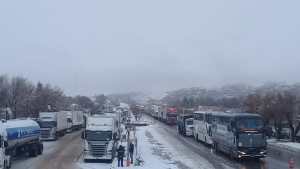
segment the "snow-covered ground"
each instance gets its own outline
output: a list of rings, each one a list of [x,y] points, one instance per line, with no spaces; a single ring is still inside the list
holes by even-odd
[[[268,139],[268,144],[275,146],[277,146],[287,149],[295,151],[299,151],[300,153],[300,143],[291,142],[279,141],[275,140],[277,139],[270,139],[269,141]]]
[[[194,159],[190,157],[190,154],[186,154],[182,152],[178,149],[178,145],[173,145],[169,143],[165,136],[159,133],[157,128],[153,125],[148,125],[150,126],[137,127],[136,136],[138,141],[137,146],[137,155],[135,156],[141,157],[144,162],[141,166],[131,166],[125,168],[146,169],[213,169],[212,165],[203,159],[198,156]],[[79,168],[84,169],[105,169],[118,168],[116,159],[112,164],[94,163],[85,163],[81,160],[78,164]],[[124,165],[126,163],[124,159]]]

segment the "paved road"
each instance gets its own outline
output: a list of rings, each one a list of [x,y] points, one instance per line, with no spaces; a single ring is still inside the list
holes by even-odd
[[[65,135],[65,136],[56,141],[46,142],[44,142],[44,153],[38,157],[32,158],[19,157],[15,160],[14,160],[12,165],[12,169],[68,169],[78,169],[76,165],[76,163],[81,154],[82,150],[80,135],[81,132],[73,132],[75,133]]]
[[[166,138],[170,138],[169,140],[173,145],[179,142],[180,142],[187,147],[191,151],[197,154],[206,159],[217,169],[225,169],[229,168],[238,169],[288,169],[288,162],[283,162],[275,159],[271,157],[268,157],[264,159],[258,160],[252,160],[236,161],[229,159],[226,155],[222,154],[218,154],[212,153],[210,147],[205,146],[201,143],[196,142],[193,138],[185,137],[181,136],[178,134],[175,126],[172,127],[160,122],[156,120],[153,120],[155,124],[154,124],[158,129],[158,131],[162,133],[161,134],[166,136]]]
[[[184,137],[177,134],[176,127],[171,127],[155,120],[154,120],[154,127],[157,128],[157,131],[164,135],[170,144],[177,145],[182,151],[182,153],[189,154],[192,152],[200,157],[204,158],[210,163],[217,169],[288,169],[288,164],[284,162],[281,162],[270,157],[262,160],[256,161],[255,160],[249,161],[235,161],[231,160],[224,155],[212,153],[209,147],[207,147],[202,144],[197,142],[192,138]],[[43,155],[39,156],[35,158],[30,158],[20,157],[13,161],[12,169],[55,169],[78,169],[76,163],[81,155],[82,149],[80,136],[80,132],[75,132],[67,135],[54,142],[45,142],[44,145],[45,149]]]

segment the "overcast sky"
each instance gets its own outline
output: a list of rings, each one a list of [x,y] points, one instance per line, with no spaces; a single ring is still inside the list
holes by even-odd
[[[216,86],[229,83],[248,83],[255,84],[269,81],[298,82],[300,69],[300,1],[264,0],[161,0],[122,0],[118,1],[104,0],[38,0],[6,1],[2,0],[0,4],[0,73],[11,75],[21,75],[35,82],[40,81],[58,86],[65,90],[67,94],[73,95],[77,94],[90,95],[97,93],[113,93],[133,91],[144,91],[150,93],[156,93],[183,87],[204,86]]]

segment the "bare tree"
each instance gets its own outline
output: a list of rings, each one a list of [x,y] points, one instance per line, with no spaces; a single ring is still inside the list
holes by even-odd
[[[250,94],[250,95],[246,97],[244,105],[246,110],[246,112],[255,113],[259,112],[260,107],[262,103],[262,100],[260,95],[256,93],[254,94]]]
[[[23,116],[27,116],[29,112],[26,112],[31,110],[30,103],[32,101],[33,95],[34,86],[26,79],[22,77],[14,77],[11,79],[10,86],[8,92],[9,92],[8,103],[9,106],[12,110],[13,114],[13,118],[21,117]]]
[[[81,106],[82,108],[89,109],[91,110],[94,106],[94,102],[88,97],[84,96],[76,96],[74,99],[75,103]]]
[[[9,80],[7,76],[3,75],[1,76],[0,77],[0,108],[6,107],[8,106],[9,88]]]
[[[284,92],[284,94],[282,94],[282,98],[280,101],[281,109],[283,112],[286,120],[290,129],[291,137],[291,141],[295,141],[296,136],[300,129],[300,122],[297,123],[296,120],[296,100],[296,96],[292,94],[289,92]]]

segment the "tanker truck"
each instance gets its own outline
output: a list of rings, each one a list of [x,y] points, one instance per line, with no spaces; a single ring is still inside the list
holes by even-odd
[[[12,158],[20,154],[25,154],[32,157],[42,154],[43,150],[43,145],[40,139],[40,128],[37,122],[30,119],[14,119],[16,120],[0,121],[0,132],[1,136],[0,147],[0,169],[7,169],[11,167]]]

